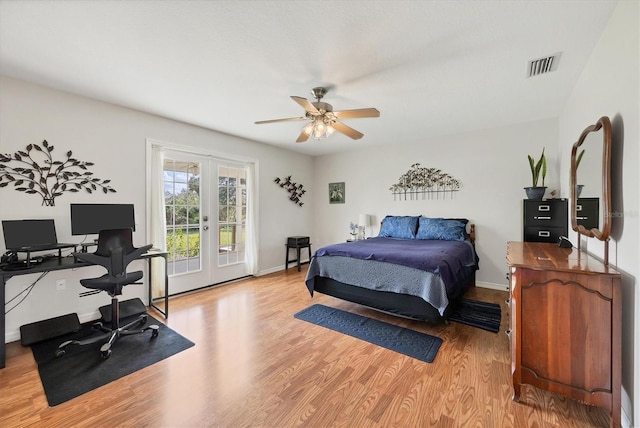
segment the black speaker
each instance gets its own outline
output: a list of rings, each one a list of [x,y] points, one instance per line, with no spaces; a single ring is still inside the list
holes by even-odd
[[[14,264],[18,262],[18,257],[16,252],[12,251],[8,251],[3,255],[1,256],[0,261],[3,265],[9,265]]]

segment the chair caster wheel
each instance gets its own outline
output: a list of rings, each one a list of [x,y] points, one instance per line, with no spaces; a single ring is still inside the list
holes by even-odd
[[[54,354],[56,358],[59,358],[65,355],[66,353],[67,352],[63,349],[57,349]]]
[[[150,326],[149,326],[152,331],[152,338],[154,338],[158,337],[159,333],[159,327],[156,325],[152,325]]]
[[[109,349],[105,351],[101,351],[100,354],[101,358],[105,360],[109,358],[110,356],[112,351]]]

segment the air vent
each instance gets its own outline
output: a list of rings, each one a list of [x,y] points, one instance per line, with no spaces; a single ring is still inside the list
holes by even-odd
[[[557,70],[560,54],[558,53],[553,55],[539,59],[533,60],[529,62],[528,67],[527,77],[532,77],[551,72]]]

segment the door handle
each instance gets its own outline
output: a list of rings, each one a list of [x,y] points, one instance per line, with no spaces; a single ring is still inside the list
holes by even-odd
[[[203,230],[205,230],[205,231],[209,229],[209,226],[205,225],[204,227],[203,225]]]

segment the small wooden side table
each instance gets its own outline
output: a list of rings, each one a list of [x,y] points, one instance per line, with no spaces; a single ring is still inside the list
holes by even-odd
[[[290,263],[297,262],[297,270],[299,271],[302,269],[300,268],[301,262],[300,263],[301,256],[301,248],[308,248],[309,259],[310,261],[312,256],[311,251],[311,245],[309,237],[301,236],[293,236],[287,238],[287,241],[285,245],[286,249],[285,270],[288,269]],[[292,249],[296,249],[296,260],[289,260],[289,254]]]

